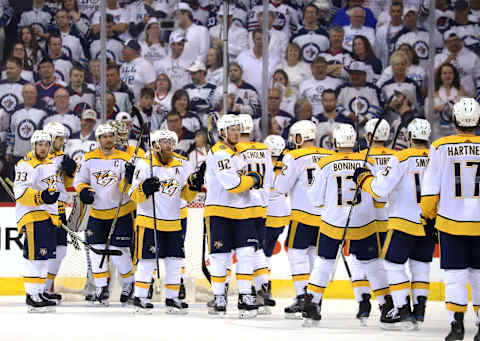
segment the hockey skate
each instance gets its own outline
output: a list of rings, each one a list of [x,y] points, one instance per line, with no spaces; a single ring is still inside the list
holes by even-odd
[[[260,315],[270,315],[271,311],[270,307],[274,307],[276,304],[275,299],[274,301],[271,297],[271,282],[266,283],[262,284],[262,288],[256,293],[256,302],[259,306],[258,313]]]
[[[120,301],[122,305],[123,306],[127,305],[131,299],[132,296],[134,291],[134,282],[130,282],[132,283],[127,283],[123,285],[122,290],[120,297]]]
[[[166,308],[166,312],[167,314],[171,314],[184,315],[188,313],[187,309],[189,305],[183,302],[178,299],[175,299],[167,298],[165,302]]]
[[[44,295],[44,293],[40,293],[39,295],[38,293],[39,298],[45,303],[46,311],[49,312],[55,312],[56,310],[56,301],[47,299]]]
[[[109,305],[109,293],[108,284],[107,286],[101,287],[96,288],[96,290],[95,297],[93,301],[89,301],[89,305],[92,306],[100,305],[108,307]]]
[[[362,294],[362,301],[359,302],[359,309],[357,313],[356,318],[360,320],[360,322],[363,326],[367,326],[367,322],[369,315],[370,317],[371,307],[372,307],[370,301],[371,295],[369,294]]]
[[[209,309],[214,307],[215,305],[215,297],[214,297],[209,301],[207,302],[207,306]],[[225,296],[226,302],[228,305],[228,289],[229,285],[227,282],[225,285]]]
[[[413,321],[415,329],[416,330],[420,330],[422,323],[423,325],[425,314],[427,297],[423,296],[419,296],[417,299],[418,303],[414,305],[413,310]]]
[[[304,302],[305,298],[305,294],[301,294],[295,298],[294,303],[284,309],[286,319],[302,319],[302,315]]]
[[[479,325],[476,335],[474,337],[473,341],[480,341],[480,327]]]
[[[56,303],[56,305],[60,305],[62,298],[63,297],[59,294],[52,292],[44,291],[46,292],[43,292],[42,296],[47,299],[47,300],[52,301]]]
[[[463,340],[465,331],[463,320],[464,320],[464,313],[456,312],[455,311],[454,316],[455,321],[451,323],[451,329],[450,333],[446,336],[445,341]],[[478,334],[478,332],[475,337],[476,339]]]
[[[318,327],[319,323],[321,319],[321,308],[322,300],[318,304],[313,301],[313,295],[309,294],[306,294],[303,306],[303,311],[302,315],[304,321],[302,327]]]
[[[39,295],[37,294],[32,295],[28,294],[26,296],[26,303],[28,308],[27,311],[29,313],[41,313],[52,312],[51,308],[49,308],[53,306],[52,305],[41,299]],[[50,302],[53,303],[55,302]]]
[[[238,305],[237,305],[239,312],[239,317],[240,319],[244,319],[255,318],[258,314],[258,310],[259,306],[257,305],[255,301],[256,301],[254,296],[250,294],[239,294]]]
[[[152,314],[153,310],[153,304],[151,304],[147,298],[140,298],[135,296],[133,299],[133,304],[135,308],[135,313]]]
[[[207,303],[208,311],[208,313],[212,315],[217,315],[224,316],[226,313],[226,307],[227,303],[226,296],[224,295],[215,295],[212,306],[208,306],[210,302]]]

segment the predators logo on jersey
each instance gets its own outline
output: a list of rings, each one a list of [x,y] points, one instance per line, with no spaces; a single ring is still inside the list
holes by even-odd
[[[50,191],[55,191],[56,189],[56,184],[57,182],[55,174],[41,180],[43,183],[47,184],[47,189]]]
[[[118,181],[118,178],[116,174],[111,170],[101,170],[103,171],[94,172],[93,174],[97,180],[97,184],[101,186],[106,187],[112,183]]]
[[[160,181],[160,187],[161,193],[165,194],[171,197],[175,195],[180,189],[180,185],[177,181],[176,179],[167,179],[169,180],[164,180]]]

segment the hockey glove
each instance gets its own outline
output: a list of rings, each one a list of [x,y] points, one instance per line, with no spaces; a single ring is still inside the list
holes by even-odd
[[[249,176],[253,178],[254,182],[253,188],[255,189],[259,189],[262,188],[263,184],[263,178],[260,173],[253,171],[246,173],[246,176]]]
[[[61,168],[69,177],[73,177],[77,167],[77,165],[75,161],[67,155],[64,155],[64,156],[63,160],[61,164]]]
[[[125,166],[125,177],[127,184],[131,184],[132,182],[135,169],[135,167],[134,165],[130,163],[126,163]]]
[[[93,203],[94,201],[94,192],[89,188],[85,188],[80,191],[80,199],[84,204],[89,205]]]
[[[361,186],[366,179],[372,175],[371,171],[366,168],[360,167],[356,169],[355,170],[353,176],[352,181],[359,186]]]
[[[432,241],[436,244],[438,243],[438,231],[435,227],[435,223],[436,219],[434,217],[433,219],[424,217],[425,216],[421,215],[420,218],[422,224],[423,224],[426,237],[428,239]]]
[[[60,193],[55,191],[56,192],[50,192],[47,190],[45,190],[41,192],[41,197],[42,201],[46,204],[52,204],[56,202],[58,200]]]
[[[145,180],[142,184],[142,189],[146,196],[147,197],[148,197],[159,190],[160,188],[160,183],[158,179],[159,178],[153,177]]]
[[[203,162],[200,166],[199,170],[191,174],[191,175],[188,180],[188,183],[190,190],[200,192],[202,187],[204,183],[204,179],[206,167],[206,162]]]

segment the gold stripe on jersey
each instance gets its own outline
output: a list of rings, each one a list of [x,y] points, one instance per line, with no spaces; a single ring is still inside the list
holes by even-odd
[[[318,215],[311,214],[307,212],[295,209],[292,209],[291,214],[291,219],[292,221],[296,221],[306,225],[317,227],[321,224],[321,217],[322,216]]]
[[[116,211],[116,208],[108,209],[100,210],[102,209],[95,209],[92,207],[90,212],[90,216],[97,219],[106,220],[114,219]],[[136,205],[133,201],[129,201],[120,207],[118,217],[122,217],[132,212],[136,209]]]
[[[31,212],[27,212],[17,223],[17,226],[19,234],[23,234],[22,230],[23,226],[26,226],[31,223],[42,221],[50,219],[52,223],[56,226],[60,226],[60,220],[58,215],[53,215],[46,211],[29,211]]]
[[[404,218],[396,217],[390,217],[388,221],[388,229],[391,230],[395,230],[403,232],[410,235],[417,236],[425,236],[425,233],[423,225],[419,223],[413,222]]]
[[[172,220],[165,220],[156,218],[155,220],[156,224],[156,228],[158,231],[169,232],[177,231],[181,230],[180,219]],[[136,223],[136,226],[141,227],[153,229],[154,227],[154,218],[142,215],[137,215],[135,223]]]
[[[109,271],[104,271],[106,272],[93,273],[93,278],[96,279],[104,278],[108,277]]]
[[[180,209],[180,219],[184,219],[188,217],[188,207],[184,207]]]
[[[288,152],[292,157],[295,160],[301,157],[306,156],[312,154],[317,154],[332,155],[334,152],[330,150],[314,146],[309,146],[311,147],[306,147],[293,150],[292,150]]]
[[[429,150],[424,148],[407,148],[409,149],[402,150],[395,153],[394,156],[401,162],[408,160],[411,157],[427,157],[429,153]]]
[[[42,160],[42,161],[34,157],[27,157],[18,161],[17,166],[24,162],[28,163],[32,168],[36,168],[37,166],[42,165],[52,164],[52,163],[51,159],[47,157],[46,159]]]
[[[211,281],[214,283],[224,283],[226,280],[226,276],[215,276],[211,275]]]
[[[357,161],[364,161],[364,156],[360,153],[352,153],[348,152],[350,153],[338,153],[324,157],[318,163],[319,168],[323,168],[329,164],[336,161],[348,160]],[[375,163],[375,160],[369,157],[368,162],[368,163],[372,165],[372,167]]]
[[[375,297],[384,296],[390,294],[390,289],[388,288],[381,288],[383,289],[372,290]]]
[[[265,225],[268,227],[273,228],[280,228],[288,225],[290,222],[291,217],[289,216],[276,217],[274,216],[267,216]]]
[[[480,143],[480,136],[468,135],[450,135],[452,136],[448,136],[440,138],[433,142],[432,145],[435,149],[437,149],[441,146],[447,144],[452,144],[473,143]],[[480,151],[476,154],[480,154]]]
[[[287,247],[288,249],[293,248],[296,232],[298,226],[298,222],[293,220],[289,228],[290,229],[289,234],[289,238],[287,242]]]
[[[136,146],[128,145],[125,151],[131,159],[134,157],[135,153]],[[137,152],[137,158],[145,158],[146,156],[146,155],[145,151],[141,148],[139,148]]]
[[[28,256],[30,260],[34,260],[35,258],[35,245],[34,240],[35,242],[34,233],[34,226],[33,222],[26,224],[25,227],[27,237],[28,247]]]
[[[423,195],[421,198],[421,204],[420,202],[421,209],[423,216],[430,219],[434,219],[437,216],[438,204],[440,197],[438,194],[436,195]]]
[[[254,183],[253,177],[249,176],[239,176],[240,181],[238,185],[232,188],[227,190],[229,192],[233,194],[236,194],[244,192],[248,190],[253,187]]]
[[[227,145],[222,141],[218,141],[211,149],[211,153],[214,154],[218,151],[221,150],[228,153],[231,157],[232,156],[235,154],[235,151],[233,150]]]
[[[242,208],[238,208],[226,206],[213,205],[209,205],[204,207],[204,217],[215,216],[233,219],[246,219],[262,217],[266,217],[267,208],[259,206],[255,206]]]
[[[182,155],[175,152],[172,152],[172,156],[176,158],[179,158],[185,161],[187,161],[190,159],[187,157]]]
[[[128,162],[130,161],[130,157],[127,153],[120,150],[114,148],[112,154],[111,154],[107,156],[104,155],[100,148],[98,148],[91,151],[89,152],[84,155],[86,161],[93,159],[111,160],[120,159]]]
[[[386,206],[386,202],[381,202],[374,200],[373,199],[373,204],[375,208],[384,208]]]
[[[263,150],[268,151],[268,147],[264,144],[263,143],[250,141],[251,142],[240,142],[235,145],[235,150],[236,148],[237,153],[241,153],[248,150],[255,150],[253,151]]]
[[[377,232],[387,232],[388,228],[388,219],[387,221],[383,220],[377,220]]]
[[[480,236],[480,222],[476,221],[459,221],[447,218],[438,214],[436,218],[435,228],[442,232],[454,235],[471,236]]]
[[[360,240],[366,238],[374,233],[378,230],[376,221],[372,221],[372,222],[360,227],[348,227],[347,233],[346,235],[346,239],[353,240]],[[343,235],[344,229],[346,227],[342,226],[340,227],[329,224],[322,220],[320,226],[320,233],[324,234],[333,239],[341,240]]]
[[[41,198],[41,191],[32,189],[33,188],[27,188],[20,198],[17,198],[16,201],[21,204],[25,206],[39,206],[44,204],[43,200]]]

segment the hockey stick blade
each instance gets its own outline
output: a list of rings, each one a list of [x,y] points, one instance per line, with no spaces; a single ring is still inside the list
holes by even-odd
[[[109,256],[120,256],[122,255],[122,251],[118,250],[106,249],[96,249],[92,247],[89,249],[96,254],[100,255]]]

